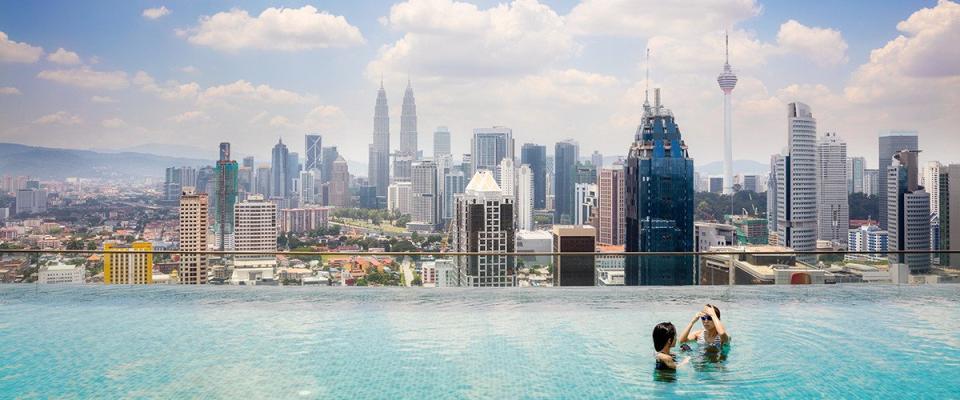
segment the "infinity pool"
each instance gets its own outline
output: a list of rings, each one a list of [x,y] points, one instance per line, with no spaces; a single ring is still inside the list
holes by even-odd
[[[948,398],[960,395],[960,285],[906,286],[724,287],[517,290],[481,290],[150,286],[142,287],[2,285],[0,295],[0,398],[535,398],[566,399],[664,397],[775,398],[791,397]],[[651,329],[659,321],[673,321],[680,328],[706,302],[718,304],[733,341],[727,359],[715,364],[697,356],[670,381],[654,374]]]

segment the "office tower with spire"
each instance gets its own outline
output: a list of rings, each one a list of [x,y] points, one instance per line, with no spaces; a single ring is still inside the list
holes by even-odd
[[[887,169],[887,205],[888,247],[890,251],[907,250],[931,250],[929,195],[919,183],[918,150],[902,150],[894,154],[891,165]],[[912,273],[926,273],[930,270],[931,255],[926,253],[917,254],[889,254],[889,263],[906,263]]]
[[[736,85],[738,78],[733,72],[729,63],[729,37],[725,34],[725,61],[722,73],[718,76],[717,81],[723,93],[724,145],[724,155],[723,166],[724,172],[722,189],[724,194],[732,194],[734,185],[733,176],[732,136],[732,109],[731,102],[732,92]]]
[[[777,228],[776,236],[778,245],[792,248],[797,251],[816,251],[817,229],[817,167],[816,122],[808,105],[797,102],[788,104],[788,146],[785,153],[775,158]],[[807,262],[813,262],[815,257],[808,255],[801,255],[796,259]]]
[[[234,208],[237,202],[239,181],[238,176],[238,165],[236,161],[231,159],[230,143],[224,142],[220,144],[220,158],[217,162],[215,169],[214,196],[214,208],[213,212],[214,220],[215,246],[219,251],[233,250],[234,234]]]
[[[516,286],[516,257],[508,254],[514,253],[516,249],[513,199],[503,196],[502,191],[489,170],[482,169],[477,171],[467,186],[463,195],[456,198],[456,214],[453,224],[453,248],[459,252],[481,253],[481,255],[458,256],[460,285],[471,287],[495,287]]]
[[[541,210],[546,208],[546,193],[547,181],[546,177],[547,167],[546,146],[531,143],[527,143],[522,146],[521,153],[521,163],[529,166],[533,175],[534,199],[533,208]]]
[[[304,171],[310,171],[315,170],[319,171],[321,169],[322,155],[322,137],[318,134],[307,134],[305,137],[305,160]]]
[[[514,141],[511,128],[496,126],[491,128],[478,128],[474,129],[473,136],[471,143],[471,171],[475,172],[481,170],[490,170],[499,185],[503,183],[500,180],[500,162],[505,158],[509,158],[514,159]]]
[[[841,248],[846,248],[849,224],[849,209],[846,180],[847,174],[847,145],[836,133],[827,132],[817,143],[816,165],[818,240],[824,240],[839,244]]]
[[[389,124],[389,114],[387,100],[382,80],[378,91],[375,108],[374,118],[373,141],[369,148],[368,169],[368,177],[370,184],[376,187],[376,193],[378,197],[385,197],[387,194],[387,188],[390,184],[389,165],[390,147]]]
[[[401,114],[400,137],[400,153],[417,158],[418,150],[417,116],[414,92],[410,81],[408,79],[408,84],[405,91],[402,104]]]
[[[196,193],[193,187],[186,187],[182,192],[179,202],[179,249],[185,252],[180,254],[179,265],[179,283],[184,284],[207,284],[208,255],[200,253],[208,250],[208,231],[209,227],[208,210],[208,197],[206,193]]]
[[[285,198],[289,197],[292,183],[287,176],[289,169],[288,163],[290,158],[287,146],[283,144],[281,138],[272,150],[271,164],[270,197],[279,198]]]
[[[904,130],[891,130],[880,134],[878,142],[879,152],[878,157],[879,163],[878,178],[879,184],[877,190],[878,201],[879,223],[881,228],[885,230],[890,229],[887,225],[888,219],[887,214],[888,210],[887,197],[888,194],[886,182],[888,168],[891,166],[894,155],[902,150],[909,150],[914,151],[919,150],[918,143],[918,136],[916,131]]]
[[[444,156],[451,155],[451,139],[449,129],[445,126],[440,126],[435,129],[433,140],[433,156],[435,161]]]
[[[645,100],[642,120],[629,151],[624,173],[625,187],[625,217],[626,223],[625,252],[688,252],[694,250],[694,165],[673,114],[661,105],[659,89],[655,89],[653,107]],[[642,257],[626,257],[624,285],[684,285],[697,283],[695,264],[692,256],[646,256]]]

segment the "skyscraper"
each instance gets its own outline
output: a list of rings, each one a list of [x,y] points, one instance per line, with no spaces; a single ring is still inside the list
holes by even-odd
[[[773,154],[770,159],[770,169],[768,174],[766,195],[767,213],[767,226],[768,232],[774,240],[769,240],[769,244],[774,245],[779,245],[779,240],[776,236],[778,231],[778,217],[779,213],[778,202],[779,196],[778,189],[781,185],[778,181],[778,166],[782,161],[782,155],[778,154]]]
[[[400,153],[410,156],[415,160],[418,153],[417,117],[415,99],[413,90],[409,80],[406,88],[402,104],[401,115],[400,138]]]
[[[438,224],[439,186],[438,182],[437,165],[431,161],[419,161],[412,164],[411,194],[411,220],[407,227],[414,231],[429,232],[434,231]]]
[[[242,282],[255,282],[261,279],[273,278],[273,269],[276,265],[276,256],[272,253],[277,251],[277,238],[278,234],[277,217],[278,213],[276,204],[258,195],[254,195],[236,205],[236,225],[235,242],[236,250],[240,252],[265,252],[260,254],[235,255],[233,275],[230,280],[235,284]]]
[[[514,140],[510,128],[496,126],[492,128],[475,128],[471,144],[471,170],[475,172],[484,169],[492,172],[495,179],[499,185],[501,183],[500,178],[499,165],[503,158],[509,158],[514,159]]]
[[[442,156],[451,154],[451,143],[450,132],[446,126],[438,126],[434,132],[433,141],[433,148],[434,160],[436,160]]]
[[[655,100],[653,107],[645,100],[642,120],[629,151],[625,168],[626,224],[625,252],[679,251],[693,251],[694,225],[694,166],[673,115],[670,111],[661,106],[659,89],[654,89]],[[625,261],[624,279],[625,285],[667,285],[692,284],[697,281],[693,257],[687,256],[661,257],[657,256],[627,257]]]
[[[879,146],[879,171],[878,169],[879,184],[877,192],[878,200],[879,221],[881,229],[889,230],[887,214],[888,210],[887,199],[888,192],[887,187],[887,172],[888,168],[892,163],[892,157],[898,152],[902,150],[919,150],[917,131],[896,130],[892,130],[880,134],[878,142]]]
[[[848,193],[864,193],[864,176],[865,164],[866,162],[864,157],[848,157],[847,162],[847,189]]]
[[[534,191],[534,179],[532,170],[529,165],[524,164],[517,170],[516,191],[516,200],[517,228],[520,230],[533,230]]]
[[[499,170],[500,168],[500,186],[505,196],[515,197],[516,187],[516,170],[513,158],[504,158],[500,163]]]
[[[272,170],[270,166],[266,165],[262,165],[257,167],[255,188],[254,193],[259,194],[265,197],[270,196],[271,192]]]
[[[797,251],[816,251],[817,229],[816,122],[809,107],[802,103],[789,103],[788,108],[788,145],[786,153],[776,159],[777,205],[777,230],[778,245],[792,248]],[[807,255],[801,255],[796,258],[802,261],[812,262],[815,257]]]
[[[718,76],[717,81],[724,94],[723,99],[724,125],[724,155],[723,166],[724,170],[723,181],[723,194],[733,194],[733,168],[732,145],[732,120],[731,116],[732,110],[731,102],[732,92],[735,87],[738,80],[736,75],[733,72],[729,63],[729,37],[725,35],[725,61],[722,73]]]
[[[304,167],[304,170],[308,171],[321,169],[322,155],[322,137],[318,134],[307,134],[305,137],[305,151],[306,163]]]
[[[332,175],[332,170],[333,162],[339,158],[339,153],[336,146],[329,147],[323,147],[321,151],[321,180],[323,184],[329,182]]]
[[[592,225],[595,214],[598,204],[598,185],[589,183],[577,183],[575,186],[575,205],[573,223],[575,225]]]
[[[208,250],[208,230],[209,226],[208,213],[208,198],[206,193],[196,193],[193,187],[186,187],[179,199],[179,249],[188,253],[180,253],[179,272],[180,284],[207,284],[208,259],[206,254],[192,253],[188,252],[200,252]]]
[[[939,202],[940,242],[938,247],[943,250],[960,250],[960,164],[949,164],[940,169],[939,182]],[[941,265],[948,265],[954,268],[960,267],[960,255],[941,253],[940,257]]]
[[[625,185],[623,163],[615,163],[614,165],[601,169],[599,183],[598,243],[608,245],[624,245],[625,236],[624,183]]]
[[[930,223],[929,195],[919,183],[918,150],[903,150],[894,154],[892,164],[887,168],[888,244],[889,250],[931,250]],[[889,254],[889,263],[906,263],[912,273],[924,273],[930,269],[931,254]]]
[[[546,176],[547,167],[546,156],[546,147],[542,145],[527,143],[522,146],[521,153],[521,163],[529,166],[533,177],[533,187],[534,191],[533,198],[534,202],[533,207],[536,209],[546,209],[546,187],[547,183]]]
[[[251,168],[251,169],[255,168],[255,158],[252,156],[248,156],[243,158],[241,167],[242,166],[243,167]]]
[[[937,161],[928,161],[925,166],[921,178],[921,184],[929,194],[930,198],[930,212],[934,215],[939,215],[940,211],[940,206],[939,202],[940,198],[939,181],[940,172],[944,165]]]
[[[300,169],[301,171],[300,164],[299,154],[295,152],[288,152],[288,158],[286,176],[285,176],[288,194],[286,198],[289,200],[293,199],[298,195],[300,188],[294,185],[294,180],[298,180]]]
[[[834,133],[827,132],[817,143],[817,168],[816,177],[818,236],[818,240],[826,240],[844,245],[847,243],[849,224],[849,209],[846,180],[847,175],[846,166],[847,147],[845,142]]]
[[[103,274],[104,284],[152,284],[152,278],[153,264],[152,243],[144,241],[135,241],[128,248],[112,242],[103,243]]]
[[[329,183],[329,200],[330,205],[338,207],[348,207],[350,202],[349,182],[350,178],[347,161],[343,157],[338,155],[338,158],[333,162],[331,179]]]
[[[238,163],[231,159],[230,143],[224,142],[220,145],[220,158],[217,162],[215,172],[214,221],[215,247],[221,251],[232,250],[234,238],[234,208],[237,202],[238,190]]]
[[[467,182],[463,171],[455,170],[444,176],[443,186],[444,185],[442,205],[443,208],[442,217],[445,222],[453,219],[455,214],[456,204],[455,198],[464,192]]]
[[[576,173],[577,146],[575,142],[571,140],[556,143],[554,156],[555,162],[554,191],[555,195],[554,206],[554,223],[567,225],[572,224],[575,212],[574,199],[574,185],[576,181],[575,177]]]
[[[287,198],[290,193],[290,182],[288,182],[287,175],[289,168],[288,164],[289,160],[289,152],[286,145],[282,144],[282,139],[280,139],[277,145],[274,146],[271,159],[271,172],[272,176],[270,186],[270,197]]]
[[[412,183],[409,181],[404,181],[400,182],[395,182],[388,186],[387,203],[387,210],[395,211],[403,215],[407,215],[411,214]]]
[[[599,175],[599,172],[602,168],[604,164],[603,159],[603,155],[595,150],[591,155],[591,163],[595,170]]]
[[[490,170],[478,170],[467,186],[463,195],[457,197],[456,214],[454,222],[453,248],[459,252],[468,252],[487,253],[483,255],[459,256],[458,263],[461,286],[478,287],[503,287],[516,285],[515,257],[505,254],[515,252],[515,227],[513,217],[513,200],[503,195]]]
[[[390,145],[389,128],[389,117],[388,106],[385,92],[382,81],[381,82],[376,101],[374,117],[373,142],[369,147],[368,170],[368,177],[370,184],[376,187],[377,196],[386,196],[387,192],[387,187],[390,183],[389,166]]]

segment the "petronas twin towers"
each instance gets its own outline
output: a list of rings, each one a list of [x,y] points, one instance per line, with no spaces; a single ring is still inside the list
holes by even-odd
[[[373,142],[369,148],[369,180],[371,185],[375,186],[377,196],[387,196],[387,188],[390,183],[390,143],[389,110],[385,91],[382,80],[376,102],[374,116]],[[400,133],[400,149],[394,156],[399,166],[394,170],[404,170],[409,172],[409,164],[418,158],[418,149],[417,120],[415,99],[412,87],[409,81],[408,82],[402,105]],[[404,173],[407,179],[409,174]],[[406,168],[400,166],[406,164]]]

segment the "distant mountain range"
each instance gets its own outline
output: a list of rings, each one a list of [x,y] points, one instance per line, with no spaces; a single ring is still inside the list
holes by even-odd
[[[42,179],[62,179],[68,177],[96,178],[135,177],[163,177],[166,166],[192,166],[213,165],[213,159],[206,159],[164,156],[139,152],[107,152],[39,147],[7,143],[0,143],[0,175],[25,175]]]

